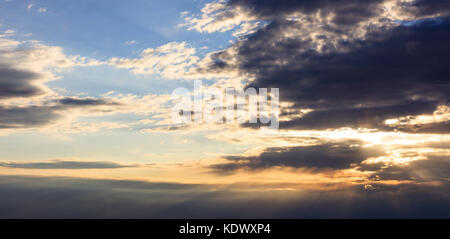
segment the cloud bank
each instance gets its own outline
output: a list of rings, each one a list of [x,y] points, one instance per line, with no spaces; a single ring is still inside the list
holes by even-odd
[[[218,11],[223,13],[216,21],[226,22],[234,14],[224,14],[232,9],[251,15],[257,20],[269,22],[265,26],[224,50],[211,55],[210,63],[197,71],[224,73],[238,70],[243,75],[251,76],[247,87],[264,88],[280,88],[281,100],[291,103],[291,110],[308,109],[310,113],[303,115],[289,115],[280,125],[286,129],[330,129],[343,127],[376,129],[388,131],[398,130],[416,132],[411,128],[388,127],[384,121],[391,118],[431,114],[441,106],[448,107],[449,90],[450,85],[447,79],[450,49],[447,43],[450,39],[450,22],[445,4],[440,1],[353,1],[236,1],[222,2]],[[448,129],[448,121],[437,124],[422,126],[419,132],[433,132]]]
[[[123,165],[113,162],[99,162],[77,161],[53,160],[55,161],[43,162],[0,162],[0,167],[3,167],[15,169],[112,169],[132,167],[137,167],[132,165]]]
[[[0,218],[217,218],[218,214],[222,218],[371,218],[447,218],[450,213],[448,202],[450,194],[448,184],[438,185],[401,185],[396,187],[376,185],[369,191],[360,186],[351,186],[338,190],[321,191],[309,190],[290,191],[270,190],[259,191],[245,184],[228,187],[217,185],[197,185],[158,183],[118,180],[102,180],[70,178],[1,176],[0,184]]]

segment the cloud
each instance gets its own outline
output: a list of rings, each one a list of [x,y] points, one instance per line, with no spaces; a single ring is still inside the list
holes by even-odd
[[[373,171],[373,174],[369,177],[374,180],[395,180],[404,181],[409,180],[417,182],[442,182],[450,178],[450,163],[449,154],[435,155],[428,155],[425,159],[417,160],[403,164],[390,165],[385,163],[369,164],[363,164],[360,170],[365,171]]]
[[[304,47],[301,41],[287,39],[284,43],[275,48],[265,50],[261,48],[268,39],[260,38],[264,36],[264,32],[251,38],[240,48],[239,56],[243,58],[241,67],[257,75],[256,81],[252,82],[251,86],[278,86],[286,88],[284,95],[285,99],[293,101],[306,107],[327,107],[339,104],[346,106],[354,104],[363,106],[373,104],[389,104],[391,100],[396,103],[414,98],[429,98],[444,101],[447,86],[444,76],[446,71],[444,67],[450,50],[445,43],[450,36],[449,29],[449,22],[445,21],[437,26],[432,22],[412,27],[399,27],[394,30],[375,35],[372,41],[367,40],[357,45],[351,52],[322,54],[313,51],[293,55],[288,53],[294,51],[301,51]],[[291,59],[287,65],[272,64],[267,67],[261,67],[267,64],[282,59]],[[299,91],[288,91],[288,89],[299,89]],[[378,37],[384,38],[381,42]]]
[[[231,0],[226,4],[230,8],[234,8],[243,9],[259,19],[271,20],[284,18],[293,19],[300,17],[310,17],[318,14],[321,18],[329,17],[331,27],[338,25],[357,25],[368,20],[379,25],[380,21],[385,22],[399,20],[409,20],[420,19],[437,16],[444,17],[448,16],[448,2],[437,0],[426,1],[428,0],[338,0],[334,1],[320,0],[309,0],[301,1],[283,0],[279,1],[273,0]]]
[[[39,106],[17,107],[10,107],[0,106],[0,128],[4,129],[7,128],[23,128],[36,127],[46,125],[59,118],[61,116],[56,113],[55,107],[45,106]]]
[[[225,50],[210,55],[209,64],[202,64],[197,72],[213,72],[217,75],[233,72],[248,76],[249,83],[246,87],[263,88],[279,88],[281,100],[292,105],[283,111],[297,112],[301,110],[309,110],[307,114],[287,114],[280,127],[300,129],[325,129],[345,127],[377,129],[391,131],[400,130],[410,132],[430,132],[444,130],[448,127],[448,122],[434,122],[416,129],[412,127],[394,127],[384,124],[391,117],[411,117],[421,114],[431,114],[439,108],[448,104],[450,85],[447,79],[450,50],[447,43],[450,39],[450,20],[445,18],[446,10],[440,9],[441,1],[411,1],[407,4],[399,1],[277,1],[235,1],[227,2],[226,8],[242,8],[250,12],[260,20],[270,21],[267,25],[237,42]]]
[[[450,15],[450,4],[448,1],[432,0],[420,0],[413,2],[412,7],[413,5],[413,10],[411,10],[415,15],[424,16],[430,16],[437,15],[441,17],[449,17]]]
[[[131,41],[126,41],[125,44],[129,46],[132,45],[136,44],[137,42],[134,40],[129,40]]]
[[[0,176],[0,217],[5,218],[218,218],[379,218],[448,218],[450,211],[448,203],[450,196],[448,182],[441,185],[414,184],[386,185],[371,184],[373,190],[366,190],[363,185],[341,187],[333,190],[270,190],[271,185],[197,185],[162,183],[154,183],[138,181],[40,177]],[[237,186],[242,190],[234,190]]]
[[[283,129],[320,129],[318,130],[341,128],[347,127],[352,128],[361,128],[389,130],[400,129],[406,132],[406,128],[395,127],[386,127],[384,123],[386,119],[400,116],[431,113],[436,109],[437,103],[433,102],[420,102],[413,101],[403,103],[405,104],[387,106],[351,108],[316,110],[306,114],[299,118],[280,122],[280,128]]]
[[[202,14],[198,15],[184,16],[188,14],[183,12],[185,23],[179,26],[186,26],[190,30],[195,30],[201,32],[205,32],[210,33],[219,31],[222,32],[228,31],[234,28],[244,22],[248,22],[254,20],[254,19],[249,13],[238,7],[231,7],[224,1],[217,1],[205,4],[204,8],[201,9]]]
[[[396,20],[407,20],[413,17],[412,11],[417,9],[404,1],[394,0],[340,0],[336,1],[318,0],[295,1],[289,0],[276,1],[272,0],[255,1],[237,0],[231,0],[227,1],[216,1],[206,4],[202,10],[202,14],[189,16],[185,17],[185,23],[180,26],[187,26],[189,30],[196,30],[200,32],[206,32],[210,33],[219,31],[223,32],[233,29],[242,24],[257,23],[290,20],[301,22],[302,30],[310,30],[310,28],[321,29],[321,33],[332,32],[343,34],[342,30],[350,31],[354,31],[354,34],[363,33],[369,27],[376,27],[380,25],[387,25]],[[294,33],[300,31],[297,28]]]
[[[66,55],[61,47],[49,46],[36,41],[19,41],[7,38],[9,36],[3,35],[0,38],[0,127],[2,131],[8,129],[36,129],[45,127],[66,132],[73,132],[80,130],[96,131],[95,129],[110,129],[123,128],[124,125],[111,122],[83,123],[76,122],[79,117],[104,115],[118,113],[127,113],[146,114],[157,111],[159,105],[155,106],[152,102],[161,103],[161,100],[156,100],[154,95],[142,96],[138,100],[136,96],[106,95],[102,98],[87,97],[63,96],[47,87],[47,83],[58,79],[60,73],[78,66],[98,66],[106,63],[91,59],[87,59],[78,55],[72,56]],[[8,134],[14,131],[8,130]]]
[[[54,102],[45,102],[42,104],[29,105],[25,106],[9,105],[0,106],[0,128],[4,129],[7,128],[12,128],[16,129],[21,128],[31,128],[40,127],[56,123],[59,120],[63,119],[66,113],[75,110],[81,110],[88,114],[90,111],[93,116],[93,112],[101,112],[108,113],[111,107],[120,107],[120,103],[104,100],[105,99],[83,98],[66,97],[57,100]]]
[[[350,52],[322,55],[313,52],[297,55],[298,60],[294,59],[288,65],[279,67],[265,67],[261,66],[272,60],[260,55],[283,58],[286,54],[279,51],[262,53],[257,49],[252,48],[241,51],[241,56],[250,57],[244,63],[243,67],[259,76],[250,86],[257,87],[278,87],[282,93],[282,99],[295,103],[296,107],[316,110],[302,119],[294,120],[301,123],[311,119],[316,114],[315,120],[322,121],[324,114],[337,119],[340,123],[341,116],[353,112],[361,116],[348,118],[347,124],[357,124],[365,113],[368,123],[372,122],[379,125],[392,114],[396,114],[405,116],[426,113],[432,113],[439,104],[447,104],[449,85],[444,76],[448,74],[446,66],[450,52],[446,43],[450,38],[449,23],[445,22],[437,26],[431,23],[413,27],[400,27],[391,32],[383,33],[383,37],[390,36],[382,41],[375,40],[365,42],[363,46]],[[421,104],[435,105],[434,109],[428,106],[428,112],[421,111]],[[297,44],[292,42],[287,49],[282,46],[280,50],[286,51]],[[378,122],[373,122],[376,118],[380,118]],[[330,126],[336,121],[331,120]],[[416,47],[411,49],[411,43]],[[370,114],[377,112],[382,114]]]
[[[113,162],[104,162],[96,161],[92,162],[84,161],[75,161],[53,160],[55,161],[43,162],[0,162],[0,167],[12,168],[17,169],[114,169],[121,168],[136,167],[136,165],[123,165]]]
[[[56,73],[77,66],[89,66],[101,64],[94,60],[89,60],[79,56],[69,56],[65,55],[62,48],[58,47],[45,45],[36,41],[17,41],[0,36],[0,100],[4,99],[21,98],[32,98],[36,96],[43,97],[54,93],[44,85],[45,83],[57,79]]]
[[[400,131],[412,132],[423,133],[450,133],[450,123],[448,119],[450,119],[450,107],[444,105],[440,105],[432,114],[420,114],[404,117],[396,118],[392,118],[385,121],[385,125]]]
[[[27,97],[40,95],[45,92],[39,87],[33,84],[33,82],[37,81],[43,77],[40,74],[35,72],[15,69],[9,66],[5,65],[0,65],[0,98],[23,97]]]
[[[58,61],[63,59],[63,58],[59,49],[44,49],[45,47],[41,45],[36,45],[29,48],[23,48],[20,46],[24,43],[0,37],[0,93],[0,100],[5,99],[18,98],[22,97],[27,98],[37,96],[42,96],[49,93],[49,89],[43,85],[43,83],[54,79],[54,75],[47,70],[43,69],[47,67],[56,66]],[[47,55],[42,60],[38,59],[41,53]],[[52,57],[55,61],[50,60]],[[50,53],[52,50],[54,54]]]
[[[228,156],[224,157],[231,163],[217,164],[210,166],[219,172],[224,171],[232,171],[238,169],[264,169],[278,166],[279,167],[308,168],[314,171],[331,170],[349,169],[354,167],[370,157],[384,155],[380,149],[372,148],[363,148],[358,141],[349,141],[340,143],[328,143],[317,145],[293,147],[282,147],[266,148],[263,152],[256,156]]]
[[[10,37],[14,36],[16,32],[14,30],[10,29],[6,30],[3,32],[4,33],[0,35],[0,38],[5,37]],[[1,28],[1,24],[0,26]]]
[[[241,38],[256,32],[260,27],[261,23],[257,22],[249,23],[251,22],[246,22],[242,24],[241,24],[239,29],[238,29],[232,34],[234,37]]]
[[[111,122],[105,121],[101,122],[85,120],[80,120],[89,117],[98,117],[119,114],[131,114],[141,116],[150,116],[163,119],[170,118],[170,108],[163,108],[162,105],[170,101],[170,96],[164,95],[147,95],[143,96],[114,94],[106,94],[99,98],[90,97],[60,96],[54,96],[39,102],[20,104],[16,104],[12,103],[3,105],[0,104],[0,129],[8,132],[6,133],[17,132],[20,130],[42,130],[48,132],[72,133],[87,132],[96,132],[102,130],[122,129],[125,128],[140,130],[142,124],[150,122],[150,120],[124,123]],[[156,123],[153,119],[151,122]]]
[[[287,0],[278,1],[272,0],[266,0],[260,1],[252,0],[248,1],[244,0],[230,0],[228,6],[236,8],[237,7],[244,8],[260,18],[271,19],[297,12],[308,14],[316,13],[319,9],[324,15],[331,11],[336,15],[335,21],[339,23],[354,23],[375,14],[378,10],[378,4],[385,2],[382,0],[371,0],[367,1],[363,0],[340,0],[336,1],[316,0],[297,1]]]
[[[48,12],[48,9],[45,7],[38,7],[36,11],[39,13],[44,13]],[[33,7],[34,8],[37,7],[35,6],[37,5],[31,3],[27,5],[27,11],[31,11]]]
[[[64,98],[58,100],[58,101],[61,105],[68,106],[88,106],[107,105],[114,105],[119,103],[112,102],[108,102],[108,101],[104,99],[88,98],[78,98],[70,97],[66,97]]]
[[[109,60],[108,64],[117,68],[127,69],[136,74],[159,74],[167,78],[175,79],[184,78],[186,77],[185,73],[197,63],[200,59],[196,56],[196,52],[195,48],[189,47],[185,42],[179,43],[175,42],[171,42],[156,48],[148,48],[142,51],[139,58],[113,58]]]

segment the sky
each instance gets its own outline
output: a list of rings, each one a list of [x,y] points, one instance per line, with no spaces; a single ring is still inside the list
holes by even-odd
[[[450,83],[450,2],[442,0],[301,0],[226,0],[38,1],[0,0],[0,218],[419,218],[448,218],[450,214],[450,139],[449,135],[450,107],[449,101]],[[256,122],[192,122],[181,124],[175,122],[173,113],[178,101],[171,93],[181,88],[198,95],[196,90],[224,92],[228,89],[269,89],[270,103],[279,100],[279,114],[273,116],[280,128],[269,130],[262,117]],[[204,107],[212,104],[213,98],[202,103]],[[279,89],[279,97],[274,96],[272,89]],[[195,88],[200,81],[203,88]]]

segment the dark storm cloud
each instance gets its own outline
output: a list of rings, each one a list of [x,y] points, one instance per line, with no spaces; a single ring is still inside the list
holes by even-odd
[[[238,69],[241,75],[251,75],[254,80],[247,86],[258,88],[280,88],[280,96],[282,100],[294,103],[293,109],[306,108],[315,110],[299,120],[296,114],[287,122],[281,122],[281,128],[322,129],[341,127],[363,127],[412,132],[448,132],[448,122],[431,124],[414,127],[389,127],[383,124],[387,118],[431,113],[440,105],[448,105],[450,96],[450,67],[450,18],[446,18],[449,12],[448,1],[418,1],[411,3],[402,3],[401,10],[411,13],[416,17],[395,27],[390,20],[380,18],[359,31],[368,31],[364,37],[355,37],[355,22],[381,17],[381,1],[275,1],[269,0],[257,1],[231,0],[228,4],[232,7],[242,7],[252,12],[260,19],[268,21],[268,25],[234,44],[233,47],[238,53],[234,56],[229,55],[231,51],[225,50],[212,55],[212,63],[209,67],[198,71],[225,72]],[[333,24],[324,25],[307,18],[316,18],[318,9],[323,14],[318,18],[325,18],[327,12],[334,12]],[[299,11],[307,14],[305,22],[285,19],[288,14]],[[422,19],[422,17],[438,14],[438,17]],[[249,124],[245,126],[251,127],[256,125]]]
[[[367,124],[373,126],[382,125],[384,120],[392,116],[403,116],[432,112],[438,104],[448,104],[450,85],[448,75],[450,75],[450,44],[450,19],[445,19],[438,23],[434,21],[423,22],[412,27],[399,27],[390,31],[371,35],[369,40],[358,42],[350,52],[324,54],[314,51],[303,51],[308,42],[292,39],[286,39],[269,48],[265,47],[270,41],[272,28],[280,28],[279,23],[274,23],[245,41],[239,48],[240,70],[256,75],[256,80],[250,83],[249,87],[261,88],[280,87],[280,99],[294,102],[297,108],[310,108],[316,110],[305,118],[286,123],[285,126],[327,128],[323,116],[328,116],[330,127]],[[290,63],[280,66],[275,63],[284,59]]]
[[[74,178],[0,176],[0,218],[7,218],[448,218],[450,214],[449,200],[450,194],[448,182],[438,186],[406,184],[387,186],[374,184],[372,190],[364,190],[363,185],[343,187],[336,190],[316,190],[286,191],[264,189],[264,184],[259,192],[253,187],[246,191],[244,185],[191,185],[119,180],[101,180]],[[240,190],[232,190],[240,186]]]
[[[95,162],[79,161],[72,161],[54,160],[56,161],[44,162],[0,162],[0,167],[12,168],[31,169],[114,169],[119,168],[136,167],[136,165],[122,165],[112,162],[103,162],[99,161]]]
[[[263,42],[258,42],[259,35],[254,36],[240,48],[241,67],[260,76],[251,86],[258,87],[266,86],[279,87],[284,90],[284,98],[291,100],[306,107],[343,107],[361,104],[386,104],[406,101],[413,96],[434,98],[438,100],[447,101],[447,93],[450,88],[447,76],[450,72],[447,66],[450,62],[450,47],[447,43],[450,39],[450,19],[437,26],[432,23],[427,23],[414,27],[400,27],[390,32],[383,33],[384,36],[373,36],[386,38],[381,41],[377,40],[360,43],[360,47],[350,52],[340,53],[322,54],[312,51],[296,55],[291,54],[302,49],[302,42],[289,39],[274,48],[262,49]],[[289,65],[265,67],[265,64],[282,59],[290,59]]]
[[[336,0],[332,1],[326,0],[306,0],[302,1],[288,0],[231,0],[228,4],[233,7],[243,7],[259,17],[265,19],[274,19],[285,16],[291,13],[300,12],[308,14],[316,12],[317,10],[321,10],[321,13],[325,15],[331,12],[335,13],[338,16],[333,20],[337,23],[344,24],[353,24],[373,15],[380,10],[377,6],[378,4],[383,2],[383,0]]]
[[[41,89],[32,84],[42,76],[34,72],[22,70],[18,70],[13,68],[9,66],[0,64],[0,99],[6,98],[19,97],[27,97],[39,95],[43,93]]]
[[[261,19],[268,20],[280,19],[294,12],[300,12],[306,14],[315,14],[319,9],[322,17],[331,12],[335,14],[334,23],[347,25],[354,24],[367,19],[372,16],[379,14],[383,11],[381,3],[387,2],[384,0],[304,0],[300,1],[296,0],[230,0],[227,5],[233,8],[239,7],[248,10]],[[403,11],[414,14],[417,17],[432,16],[437,14],[441,17],[448,17],[450,13],[450,3],[445,0],[417,0],[409,3],[406,2],[399,4]]]
[[[295,147],[277,148],[269,148],[257,156],[232,156],[224,157],[231,162],[229,163],[213,165],[212,168],[220,172],[232,171],[238,169],[262,169],[277,166],[285,167],[304,168],[312,170],[335,170],[352,168],[359,164],[363,161],[370,157],[379,156],[384,155],[380,149],[372,148],[362,148],[358,141],[349,141],[341,143],[328,143],[319,145]]]

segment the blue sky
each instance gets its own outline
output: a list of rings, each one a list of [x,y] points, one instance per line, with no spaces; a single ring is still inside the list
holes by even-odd
[[[213,49],[227,46],[229,38],[220,33],[206,35],[193,31],[189,31],[176,25],[183,23],[182,12],[187,11],[193,13],[198,13],[206,1],[192,1],[186,0],[168,1],[158,0],[108,1],[104,0],[96,1],[83,0],[79,1],[8,1],[2,0],[0,7],[1,18],[5,28],[16,29],[19,37],[29,33],[33,33],[33,39],[38,39],[48,44],[62,46],[70,54],[79,54],[92,57],[111,57],[116,56],[125,57],[135,55],[140,49],[156,47],[171,41],[186,41],[197,48],[205,46]],[[126,41],[136,41],[136,45],[126,46]],[[45,8],[47,12],[39,12],[39,8]],[[31,9],[27,8],[32,3]]]
[[[178,25],[184,23],[182,12],[199,13],[206,1],[199,1],[179,0],[175,2],[159,0],[146,1],[142,0],[124,1],[91,1],[87,0],[75,1],[15,1],[1,0],[0,5],[0,18],[3,30],[12,29],[16,32],[15,39],[22,40],[37,40],[48,45],[62,47],[67,55],[79,55],[100,60],[106,60],[113,57],[137,57],[145,48],[155,48],[170,42],[186,42],[197,51],[197,55],[202,56],[208,52],[227,47],[232,37],[229,32],[206,34],[195,31],[189,31]],[[101,67],[81,67],[71,71],[59,73],[61,80],[51,82],[47,85],[55,89],[64,88],[70,94],[96,96],[112,91],[116,91],[126,94],[144,95],[149,93],[158,94],[168,94],[177,87],[189,87],[190,83],[183,80],[166,80],[157,75],[143,75],[130,74],[129,71],[106,66]]]

